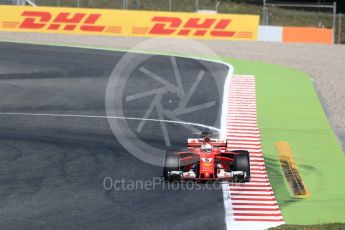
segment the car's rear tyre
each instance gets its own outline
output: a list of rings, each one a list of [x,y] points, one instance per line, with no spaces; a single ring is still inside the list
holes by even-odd
[[[169,172],[174,171],[180,171],[180,160],[179,155],[173,152],[167,151],[165,154],[163,170],[163,175],[164,179],[168,181],[172,181],[179,180],[180,178],[179,176],[175,175],[174,176],[170,175],[169,176]]]
[[[235,150],[237,151],[232,151],[236,153],[234,156],[234,170],[237,171],[243,171],[245,175],[241,176],[235,176],[234,180],[236,181],[234,182],[249,182],[250,180],[250,167],[249,152],[244,150]]]

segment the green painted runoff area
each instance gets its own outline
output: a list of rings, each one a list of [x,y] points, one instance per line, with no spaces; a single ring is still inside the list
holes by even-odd
[[[311,79],[306,73],[293,69],[281,66],[253,61],[247,61],[228,58],[224,59],[234,66],[236,74],[248,74],[256,76],[257,92],[258,120],[262,138],[262,144],[266,165],[273,188],[286,223],[291,224],[311,224],[345,222],[345,156],[331,128],[315,90]],[[283,174],[275,147],[275,142],[283,140],[289,142],[305,183],[311,193],[311,197],[306,199],[293,198]]]

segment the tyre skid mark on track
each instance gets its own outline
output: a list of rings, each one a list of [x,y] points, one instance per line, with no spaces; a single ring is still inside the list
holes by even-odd
[[[248,150],[250,154],[251,182],[240,184],[223,184],[224,199],[226,210],[226,221],[228,229],[265,229],[284,224],[284,220],[276,200],[275,196],[268,178],[264,161],[261,144],[260,131],[257,124],[256,93],[255,76],[233,76],[229,84],[227,95],[228,102],[227,110],[223,113],[227,116],[225,128],[228,141],[228,150],[232,150],[239,149]]]

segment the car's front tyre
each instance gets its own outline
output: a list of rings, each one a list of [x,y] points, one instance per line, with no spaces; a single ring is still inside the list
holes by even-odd
[[[237,151],[232,151],[236,153],[234,156],[234,171],[243,171],[245,175],[241,176],[235,176],[234,180],[236,181],[234,182],[249,182],[250,180],[250,167],[249,152],[245,150],[235,150]]]
[[[180,178],[180,176],[176,175],[171,175],[170,173],[173,171],[180,171],[180,159],[179,155],[173,152],[167,151],[165,154],[164,160],[163,173],[164,180],[168,181],[172,181],[179,180]]]

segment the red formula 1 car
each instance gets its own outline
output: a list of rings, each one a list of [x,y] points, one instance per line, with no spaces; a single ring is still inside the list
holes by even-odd
[[[238,182],[250,182],[250,164],[248,151],[244,150],[227,151],[227,141],[222,139],[216,139],[210,138],[208,133],[203,133],[202,139],[188,139],[187,150],[178,152],[166,152],[165,156],[163,174],[166,181],[187,180],[195,180],[200,181],[207,180],[222,180]]]

